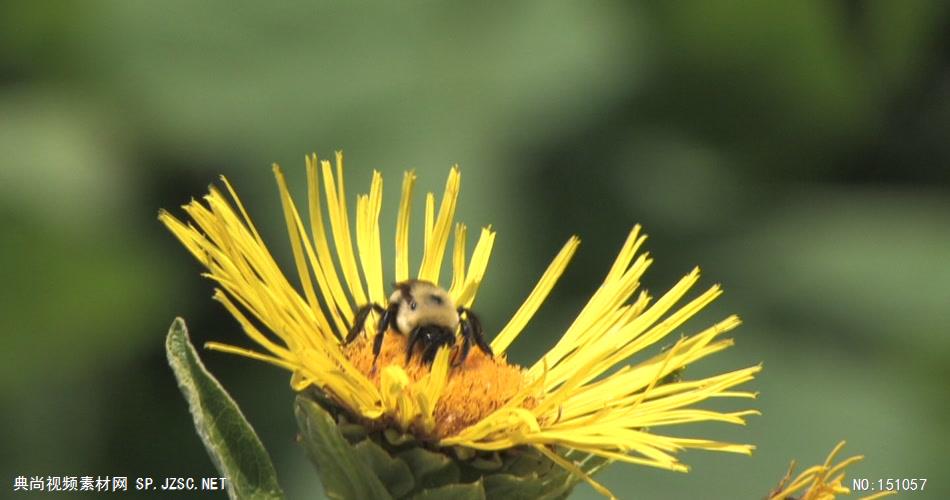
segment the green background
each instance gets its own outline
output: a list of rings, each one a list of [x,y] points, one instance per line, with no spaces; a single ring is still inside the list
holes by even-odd
[[[868,455],[849,475],[870,478],[929,478],[926,491],[907,498],[946,498],[950,328],[950,26],[946,2],[535,2],[479,7],[466,3],[417,2],[345,5],[167,2],[0,3],[0,328],[5,338],[0,353],[0,492],[10,492],[17,475],[214,476],[162,352],[164,335],[174,315],[186,317],[197,345],[211,339],[248,345],[236,322],[215,302],[199,266],[156,221],[156,212],[197,198],[220,173],[230,177],[281,261],[290,255],[269,164],[281,162],[296,193],[304,193],[303,156],[345,150],[350,198],[367,189],[372,168],[384,172],[383,242],[391,241],[401,172],[415,167],[422,190],[440,190],[450,165],[461,164],[463,184],[458,214],[472,229],[491,223],[499,234],[477,307],[489,331],[500,329],[569,234],[581,235],[582,248],[545,307],[510,353],[512,360],[529,363],[552,345],[602,277],[632,224],[643,223],[656,261],[644,284],[656,295],[697,264],[705,270],[701,285],[722,283],[727,293],[682,332],[695,331],[735,311],[744,318],[735,347],[688,369],[691,377],[764,362],[765,370],[748,388],[762,393],[755,405],[764,413],[742,428],[718,425],[672,428],[674,434],[756,443],[753,457],[689,451],[681,458],[693,467],[689,475],[617,464],[598,477],[622,498],[760,498],[774,486],[793,457],[806,464],[819,462],[839,439],[849,440],[845,453]],[[204,351],[203,358],[241,405],[273,456],[283,487],[291,499],[321,496],[315,475],[296,439],[287,373],[252,361]],[[577,498],[596,496],[584,485]]]

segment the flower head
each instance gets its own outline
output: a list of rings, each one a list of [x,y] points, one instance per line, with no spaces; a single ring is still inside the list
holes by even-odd
[[[795,479],[790,480],[796,465],[795,461],[792,461],[786,475],[775,490],[768,496],[768,500],[834,500],[837,495],[850,495],[850,490],[843,485],[845,476],[843,472],[845,468],[864,459],[861,455],[851,457],[832,466],[833,461],[845,444],[845,441],[841,441],[831,451],[823,464],[810,467],[801,472]],[[884,491],[863,497],[863,500],[871,500],[895,494],[895,491]]]
[[[396,222],[394,274],[386,280],[381,250],[380,219],[383,179],[374,172],[368,193],[356,197],[355,252],[343,176],[343,155],[337,152],[335,164],[307,157],[307,224],[290,193],[280,167],[274,167],[294,259],[297,287],[283,274],[227,179],[221,178],[228,195],[213,186],[202,204],[195,200],[183,207],[190,220],[186,223],[163,211],[159,218],[208,270],[205,275],[217,283],[215,298],[229,310],[264,352],[212,341],[209,348],[265,361],[292,371],[291,385],[298,392],[313,386],[337,406],[368,425],[391,426],[412,433],[436,446],[490,451],[529,446],[590,483],[600,492],[610,494],[554,448],[567,447],[606,459],[686,471],[675,453],[690,448],[750,454],[754,446],[671,436],[656,432],[664,426],[711,420],[739,424],[756,410],[721,412],[694,407],[709,398],[754,398],[756,394],[732,389],[753,378],[760,365],[695,380],[679,380],[676,376],[686,365],[733,345],[721,336],[741,323],[733,315],[633,365],[624,362],[667,337],[722,293],[716,284],[684,304],[680,303],[700,277],[696,268],[656,300],[639,288],[639,280],[653,260],[640,250],[645,238],[634,226],[602,283],[552,349],[528,368],[508,363],[505,353],[540,307],[578,248],[579,238],[571,237],[557,254],[521,306],[491,340],[492,358],[476,349],[460,366],[451,347],[439,350],[431,365],[404,358],[406,339],[398,334],[385,335],[376,369],[371,345],[375,321],[366,322],[366,336],[347,344],[344,340],[359,306],[372,303],[386,304],[391,291],[384,284],[410,279],[409,250],[410,213],[416,176],[405,172]],[[457,306],[472,307],[485,276],[495,236],[490,227],[483,228],[471,256],[466,255],[467,226],[453,223],[461,178],[458,168],[452,168],[437,212],[435,195],[426,195],[422,259],[414,277],[443,286]],[[452,277],[444,280],[441,271],[450,236],[454,237],[451,253]]]

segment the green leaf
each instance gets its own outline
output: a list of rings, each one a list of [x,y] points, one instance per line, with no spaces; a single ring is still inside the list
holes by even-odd
[[[414,444],[416,441],[412,434],[401,432],[392,428],[386,428],[382,433],[388,444],[397,447]]]
[[[441,500],[445,499],[462,500],[485,500],[487,496],[480,480],[473,483],[453,484],[435,488],[427,489],[412,497],[412,500]]]
[[[443,454],[434,452],[421,448],[413,448],[399,453],[397,456],[409,466],[416,481],[418,488],[430,488],[457,483],[460,478],[460,470],[453,460]]]
[[[316,403],[304,397],[297,396],[295,407],[295,413],[307,452],[317,469],[328,497],[342,499],[387,499],[392,497],[378,477],[372,467],[357,454],[341,433],[334,418]]]
[[[190,341],[184,321],[177,317],[172,324],[166,339],[166,350],[167,358],[190,409],[196,430],[217,470],[226,478],[230,498],[277,499],[284,498],[277,481],[275,470],[265,449],[254,431],[234,401],[215,378],[204,367]]]
[[[503,467],[504,463],[498,453],[494,452],[483,456],[477,456],[467,463],[467,464],[476,469],[488,472],[500,470]]]
[[[354,444],[361,442],[367,438],[368,434],[366,429],[363,425],[342,422],[338,424],[338,428],[343,436],[349,443]]]
[[[374,470],[377,476],[393,497],[399,498],[411,492],[415,485],[412,473],[406,463],[391,456],[370,439],[366,439],[352,447],[359,457]]]
[[[500,473],[486,476],[484,480],[484,488],[488,497],[493,498],[503,498],[507,500],[529,500],[539,498],[544,490],[544,486],[541,481],[536,475],[522,476],[516,476],[509,474]]]
[[[533,473],[544,474],[548,471],[557,466],[547,458],[532,449],[525,447],[509,450],[509,456],[506,457],[504,471],[517,476],[525,476]]]
[[[484,475],[484,487],[487,497],[511,500],[543,498],[548,500],[567,497],[578,483],[580,479],[532,449],[523,447],[508,452],[501,458],[504,464],[499,473]],[[558,452],[567,459],[574,461],[577,466],[590,475],[594,474],[607,463],[604,459],[572,450],[562,449]]]

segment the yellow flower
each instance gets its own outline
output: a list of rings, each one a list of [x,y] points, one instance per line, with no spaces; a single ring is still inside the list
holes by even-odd
[[[850,495],[850,490],[843,485],[844,477],[843,469],[865,458],[859,455],[848,458],[835,465],[831,464],[846,442],[841,440],[830,453],[823,464],[813,466],[805,470],[794,479],[790,481],[791,476],[795,468],[795,461],[791,462],[789,469],[777,488],[769,496],[769,500],[785,500],[794,498],[798,500],[833,500],[839,494]],[[897,491],[884,491],[861,498],[865,500],[871,500],[895,494]],[[791,496],[800,492],[800,496]]]
[[[367,335],[348,345],[343,342],[357,307],[371,302],[386,304],[390,292],[384,283],[410,279],[409,252],[410,210],[416,176],[405,172],[395,230],[394,280],[384,279],[379,221],[383,180],[375,171],[367,194],[357,196],[354,246],[343,179],[342,154],[337,152],[336,164],[307,157],[307,225],[291,196],[279,166],[274,166],[300,288],[294,286],[279,268],[229,182],[221,178],[231,200],[213,186],[202,204],[194,200],[183,207],[191,221],[186,223],[163,211],[159,218],[209,271],[204,275],[218,283],[215,298],[228,309],[265,353],[213,341],[206,347],[272,363],[292,372],[291,385],[297,392],[313,386],[364,423],[396,426],[436,445],[495,451],[528,445],[580,477],[606,496],[610,493],[555,450],[557,445],[614,460],[686,472],[675,453],[690,448],[750,454],[754,446],[664,435],[656,431],[665,426],[710,420],[739,424],[756,410],[721,412],[695,408],[695,404],[710,398],[755,398],[755,393],[731,389],[752,379],[762,367],[754,366],[696,380],[678,380],[675,376],[687,365],[732,345],[733,340],[719,338],[741,322],[733,315],[697,334],[680,338],[670,347],[634,365],[624,361],[668,336],[722,293],[717,284],[682,305],[677,305],[700,277],[696,268],[655,301],[645,291],[638,291],[639,280],[653,260],[639,250],[646,237],[634,226],[603,282],[553,348],[526,369],[506,362],[505,352],[540,307],[579,246],[579,238],[571,237],[553,260],[528,297],[490,343],[495,356],[489,358],[476,348],[462,366],[453,366],[450,349],[441,349],[431,366],[403,362],[405,339],[399,334],[387,335],[379,361],[380,371],[373,370],[369,343],[374,321],[367,321]],[[466,226],[453,223],[460,184],[459,169],[451,169],[438,211],[434,194],[426,195],[423,255],[416,278],[438,284],[443,283],[456,304],[471,307],[485,276],[496,233],[484,227],[470,259],[466,255]],[[443,256],[454,232],[451,281],[440,278]],[[320,183],[326,198],[326,227]]]

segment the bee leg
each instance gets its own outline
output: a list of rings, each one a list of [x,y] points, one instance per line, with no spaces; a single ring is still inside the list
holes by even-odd
[[[468,323],[466,321],[462,326],[462,333],[463,341],[460,353],[458,359],[454,364],[454,366],[461,366],[467,358],[469,353],[472,341],[471,336],[466,332]]]
[[[450,351],[449,356],[451,356],[451,351],[457,342],[457,338],[455,333],[452,329],[446,328],[438,328],[434,334],[434,338],[431,338],[430,342],[423,354],[423,361],[427,364],[431,365],[441,349],[445,348]]]
[[[377,324],[377,332],[386,331],[393,325],[398,309],[398,304],[391,304],[388,308],[384,309],[380,306],[374,304],[374,310],[381,316]]]
[[[374,338],[373,349],[374,357],[372,367],[372,371],[375,372],[376,367],[381,348],[385,334],[385,330],[379,330]]]
[[[481,323],[477,316],[470,310],[461,306],[458,310],[460,317],[464,316],[462,319],[462,324],[463,336],[467,336],[471,338],[479,348],[481,350],[490,357],[493,357],[493,352],[490,346],[485,340]]]
[[[377,304],[373,304],[373,309],[381,315],[377,327],[377,332],[374,339],[373,350],[374,357],[373,366],[373,370],[375,371],[376,364],[380,353],[384,336],[392,324],[396,316],[398,309],[398,304],[391,304],[388,308],[384,309]]]
[[[433,342],[426,347],[422,354],[423,363],[427,365],[431,365],[440,348],[444,345],[438,342]]]
[[[408,364],[411,359],[413,351],[415,344],[419,341],[421,336],[422,336],[421,329],[417,327],[418,328],[413,329],[409,336],[407,343],[405,363]]]
[[[358,309],[353,321],[353,324],[346,337],[344,343],[347,344],[351,343],[364,328],[366,320],[370,312],[379,307],[377,304],[366,304]]]

